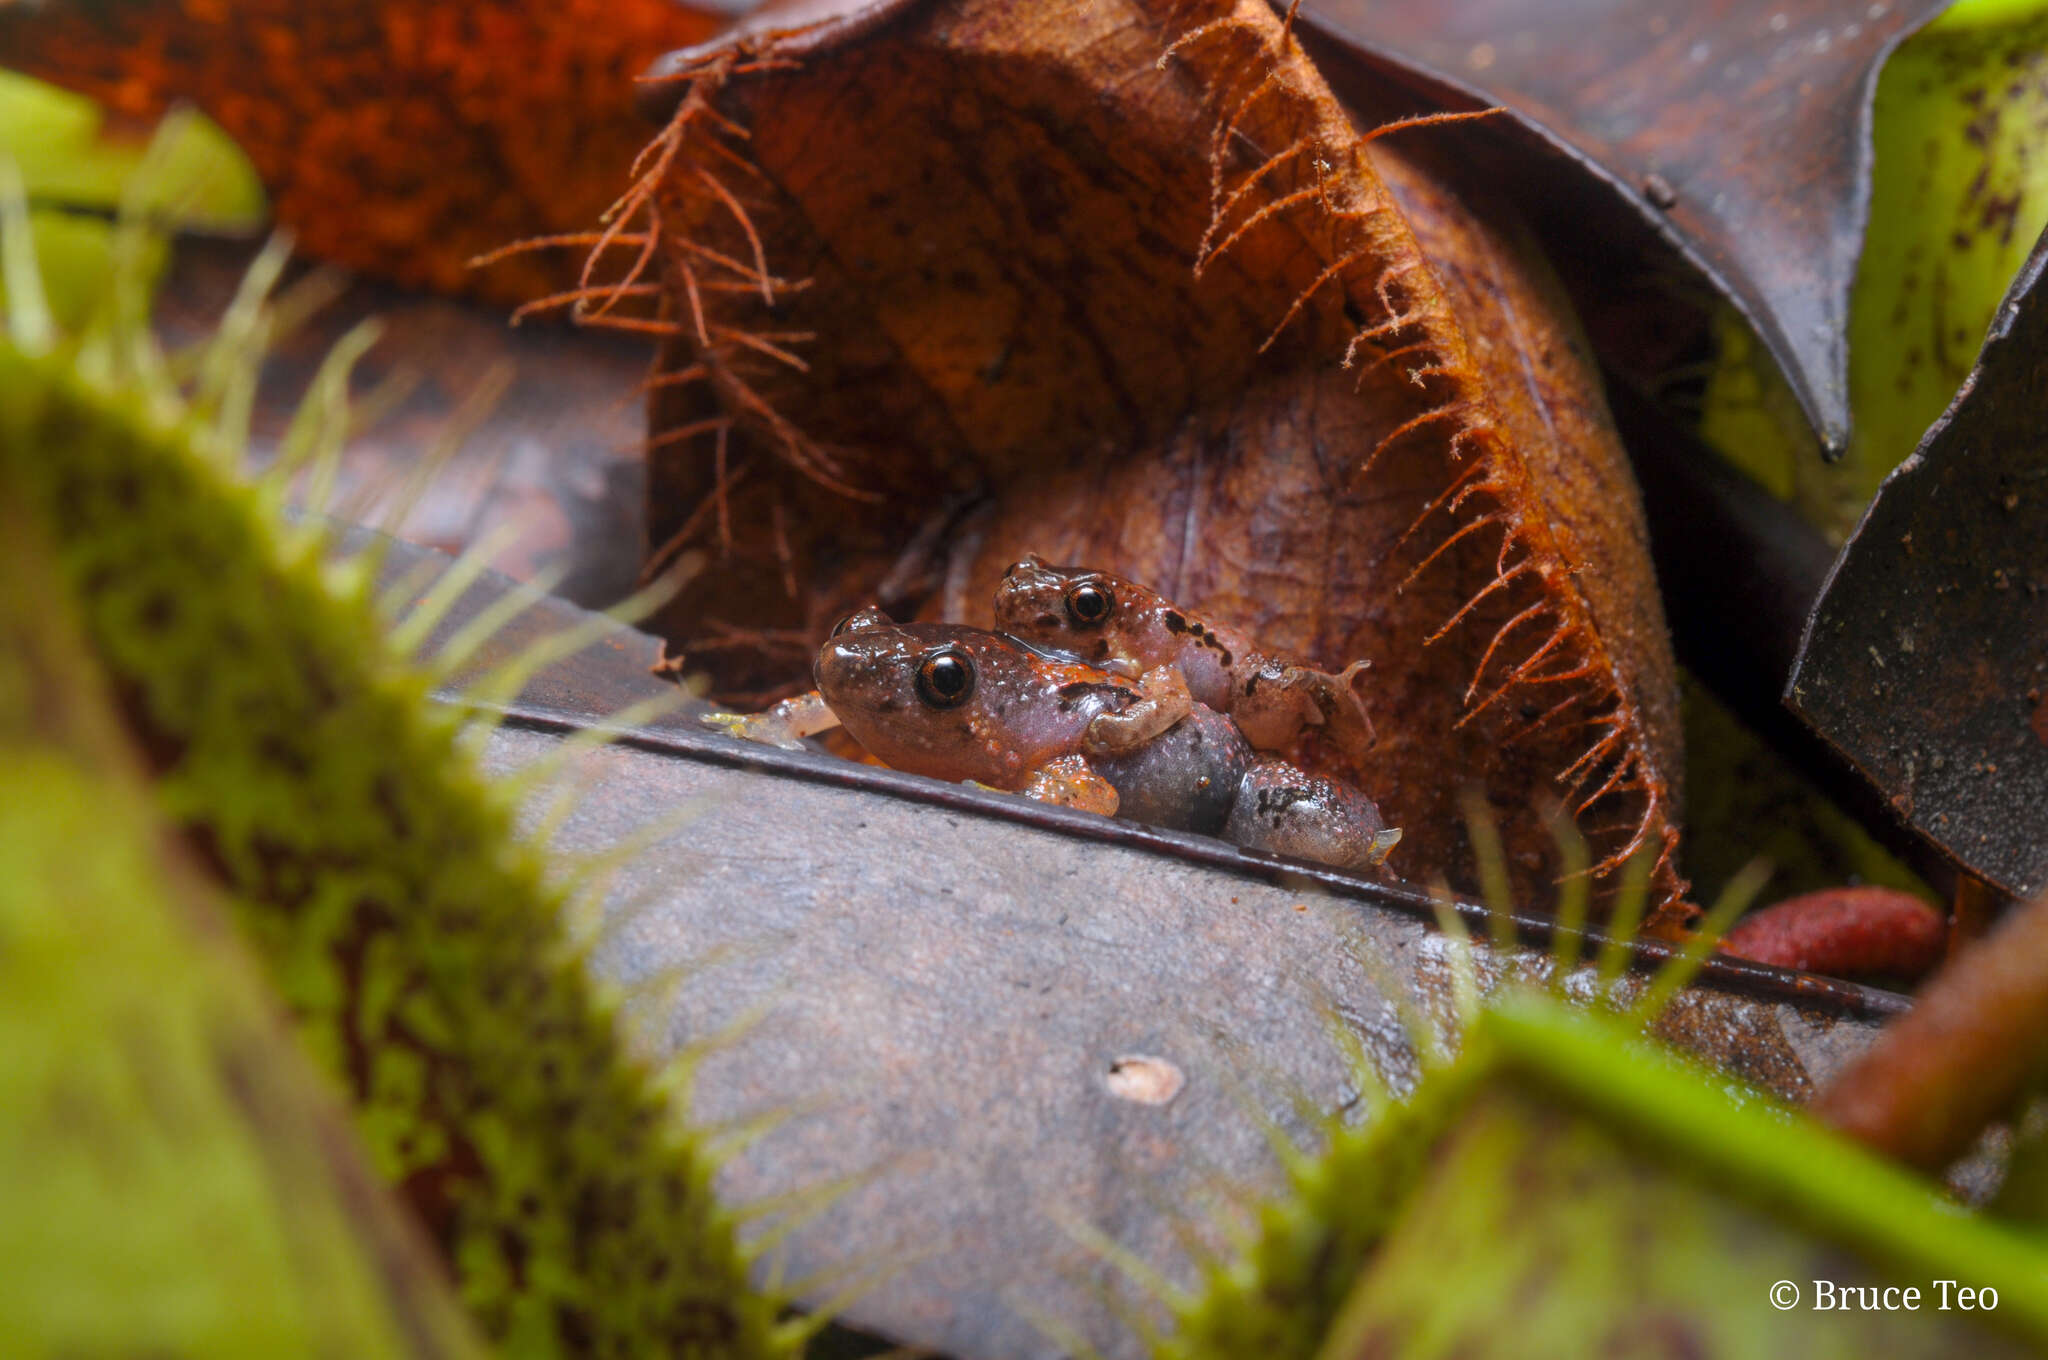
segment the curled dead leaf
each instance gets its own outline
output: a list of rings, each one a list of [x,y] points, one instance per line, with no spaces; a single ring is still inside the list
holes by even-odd
[[[1661,926],[1684,916],[1675,859],[1680,779],[1674,678],[1636,491],[1568,306],[1526,239],[1481,191],[1429,156],[1427,118],[1353,125],[1281,18],[1259,3],[1125,3],[1084,6],[909,5],[807,28],[761,31],[673,62],[677,104],[573,300],[586,322],[662,337],[650,417],[652,566],[688,542],[714,544],[725,566],[672,605],[664,626],[734,694],[799,684],[819,636],[859,603],[983,623],[996,575],[1026,550],[1120,571],[1242,626],[1265,645],[1333,667],[1369,658],[1379,745],[1365,755],[1307,749],[1302,759],[1358,780],[1407,833],[1397,870],[1474,879],[1455,798],[1470,783],[1489,790],[1523,901],[1546,901],[1559,867],[1538,808],[1561,792],[1594,845],[1603,875],[1645,845],[1656,855]]]

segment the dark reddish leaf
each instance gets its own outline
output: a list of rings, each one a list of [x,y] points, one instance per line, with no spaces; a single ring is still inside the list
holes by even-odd
[[[646,131],[632,109],[633,80],[658,53],[716,32],[719,19],[670,0],[449,0],[445,3],[246,0],[57,0],[47,5],[0,5],[0,62],[94,96],[123,116],[153,122],[173,100],[190,100],[215,119],[250,156],[272,196],[276,214],[309,253],[409,284],[519,303],[574,280],[554,257],[524,256],[479,274],[466,262],[519,238],[585,228],[616,195]]]
[[[1537,199],[1580,199],[1590,177],[1699,267],[1749,318],[1786,374],[1825,446],[1843,446],[1849,422],[1846,358],[1848,303],[1868,208],[1872,97],[1879,68],[1895,44],[1943,8],[1942,0],[1717,0],[1705,4],[1682,0],[1455,0],[1424,6],[1365,0],[1315,0],[1303,7],[1302,21],[1377,66],[1457,107],[1505,104],[1520,126],[1516,172]]]
[[[1813,613],[1787,696],[1792,706],[1882,789],[1899,816],[1976,875],[2017,897],[2048,888],[2048,748],[2036,719],[2048,690],[2048,480],[2040,455],[2041,423],[2048,406],[2048,305],[2041,283],[2048,247],[2039,244],[2001,305],[1979,360],[1956,402],[1883,486],[1841,555]]]

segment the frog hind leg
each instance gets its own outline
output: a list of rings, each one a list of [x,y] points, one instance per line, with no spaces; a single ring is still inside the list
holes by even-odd
[[[1320,728],[1326,742],[1340,750],[1359,755],[1370,748],[1376,737],[1363,701],[1351,683],[1371,663],[1356,661],[1341,673],[1333,674],[1254,653],[1244,658],[1233,681],[1230,715],[1255,748],[1267,751],[1289,750],[1307,728]]]
[[[1325,720],[1324,732],[1328,741],[1339,749],[1354,754],[1362,754],[1376,743],[1376,733],[1368,709],[1353,681],[1371,665],[1370,660],[1358,660],[1350,664],[1339,674],[1332,676],[1319,672],[1314,673],[1326,683],[1325,691],[1318,696],[1323,708]]]
[[[1243,776],[1223,837],[1251,849],[1317,862],[1354,872],[1377,871],[1400,838],[1400,830],[1386,828],[1373,801],[1355,788],[1312,775],[1282,760],[1262,760]]]

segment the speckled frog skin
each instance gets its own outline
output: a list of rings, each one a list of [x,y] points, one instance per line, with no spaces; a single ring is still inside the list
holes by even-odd
[[[1352,680],[1366,667],[1361,661],[1334,675],[1256,650],[1237,628],[1181,608],[1141,583],[1089,568],[1051,566],[1034,555],[1010,565],[994,595],[995,628],[1038,648],[1067,656],[1117,675],[1142,678],[1164,668],[1176,671],[1194,700],[1230,717],[1256,749],[1288,752],[1308,729],[1319,729],[1325,741],[1350,754],[1361,755],[1373,744],[1373,728]]]
[[[822,647],[815,667],[819,701],[863,747],[891,767],[955,781],[971,781],[1046,801],[1222,837],[1253,848],[1359,870],[1377,867],[1400,836],[1385,828],[1373,803],[1355,790],[1308,774],[1287,762],[1260,757],[1228,718],[1192,700],[1176,676],[1133,680],[1035,650],[1005,635],[955,624],[893,623],[876,610],[850,617]],[[725,721],[737,734],[753,736],[745,720]]]

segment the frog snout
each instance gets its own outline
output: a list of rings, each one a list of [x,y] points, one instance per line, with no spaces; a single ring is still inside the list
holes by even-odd
[[[875,646],[871,640],[853,636],[842,636],[828,641],[820,652],[813,670],[814,683],[831,705],[872,708],[897,687],[897,673],[900,668],[885,649]]]
[[[829,698],[836,692],[843,692],[847,681],[858,672],[863,659],[858,648],[836,639],[827,642],[820,652],[813,668],[814,685]]]
[[[859,640],[859,635],[895,627],[893,620],[878,607],[870,605],[847,616],[834,627],[813,665],[813,684],[822,691],[828,686],[828,660],[832,663],[829,672],[834,678],[833,683],[842,684],[864,671],[873,660],[870,649]]]

